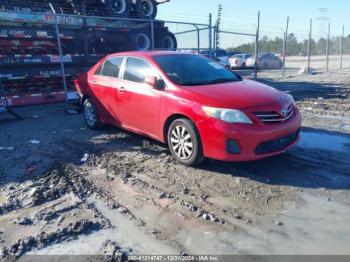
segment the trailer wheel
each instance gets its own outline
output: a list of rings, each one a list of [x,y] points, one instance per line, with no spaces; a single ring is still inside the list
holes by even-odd
[[[149,34],[146,32],[138,32],[136,33],[132,33],[130,39],[130,51],[135,51],[133,50],[141,51],[150,50],[152,47],[152,42],[150,34]]]
[[[129,16],[131,9],[131,0],[103,0],[103,1],[108,12],[109,12],[119,17],[124,17]]]
[[[160,34],[158,38],[157,36],[157,48],[168,50],[176,50],[177,48],[177,40],[174,34],[170,32],[166,31],[166,32]]]
[[[156,0],[137,0],[135,6],[135,10],[137,15],[142,18],[154,19],[156,17],[157,13],[157,3],[154,1]]]

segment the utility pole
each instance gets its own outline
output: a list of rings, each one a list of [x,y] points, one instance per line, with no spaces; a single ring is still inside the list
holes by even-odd
[[[282,74],[283,78],[285,78],[286,68],[285,63],[286,65],[286,60],[287,44],[288,33],[289,25],[289,17],[288,15],[286,25],[286,29],[284,33],[283,51],[283,63]]]
[[[307,63],[308,74],[310,74],[311,68],[311,54],[312,50],[311,46],[312,38],[312,19],[310,19],[310,29],[309,33],[308,48],[308,65]]]
[[[210,12],[209,17],[209,56],[212,57],[212,29],[213,31],[212,24],[212,15]]]
[[[220,30],[221,26],[222,14],[223,6],[220,4],[219,3],[218,10],[218,15],[215,28],[215,40],[214,44],[215,52],[216,54],[216,50],[220,48]]]
[[[258,22],[256,35],[255,52],[255,63],[254,74],[254,78],[257,78],[258,65],[257,60],[258,60],[259,46],[259,41],[260,25],[260,10],[258,13]]]
[[[344,35],[345,27],[343,24],[342,31],[342,35],[340,41],[340,69],[343,69],[343,51],[344,39]]]
[[[331,26],[329,22],[328,25],[328,32],[327,36],[326,49],[326,70],[329,71],[329,60],[330,44],[330,32],[331,28],[330,30]]]

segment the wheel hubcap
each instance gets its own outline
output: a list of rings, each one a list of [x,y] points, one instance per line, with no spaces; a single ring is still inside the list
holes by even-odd
[[[85,109],[84,111],[87,124],[91,127],[95,124],[96,120],[96,117],[95,112],[91,104],[90,105],[89,103],[85,105]]]
[[[191,158],[193,153],[194,147],[193,141],[191,135],[186,128],[186,127],[178,125],[178,126],[174,127],[174,128],[171,133],[171,145],[173,150],[177,156],[178,157],[183,160],[187,160]]]

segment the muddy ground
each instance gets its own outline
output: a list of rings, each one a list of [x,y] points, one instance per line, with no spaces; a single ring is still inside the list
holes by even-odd
[[[21,121],[11,120],[9,115],[1,114],[0,129],[0,246],[1,256],[12,255],[19,257],[25,255],[104,255],[108,257],[138,254],[148,255],[171,254],[211,255],[246,254],[350,254],[350,70],[311,76],[290,77],[285,80],[272,80],[267,74],[262,81],[294,95],[303,113],[304,125],[300,144],[283,155],[251,163],[227,163],[209,160],[194,169],[177,164],[163,145],[136,135],[111,127],[98,132],[88,130],[85,126],[82,115],[67,115],[61,104],[19,108],[18,112],[26,119]],[[89,155],[86,163],[80,164],[84,153]]]

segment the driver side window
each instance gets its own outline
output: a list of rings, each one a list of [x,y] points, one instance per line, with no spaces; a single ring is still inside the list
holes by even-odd
[[[123,79],[130,81],[139,83],[143,83],[146,76],[155,76],[155,73],[153,69],[149,63],[142,59],[137,58],[129,57],[126,63],[126,65]]]

